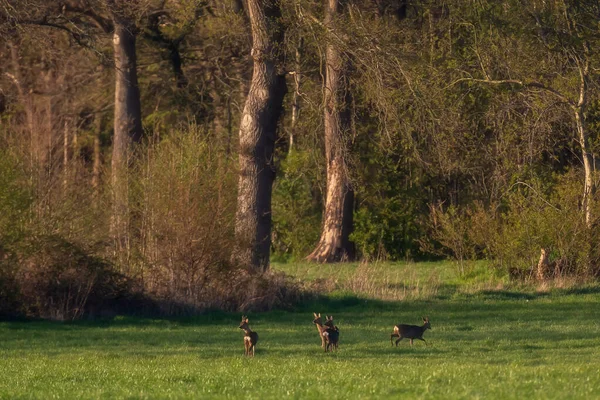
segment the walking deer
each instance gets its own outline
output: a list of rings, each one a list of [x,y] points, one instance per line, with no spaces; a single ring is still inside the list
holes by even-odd
[[[393,347],[393,338],[398,337],[395,343],[397,348],[399,342],[404,338],[410,339],[410,344],[413,345],[413,340],[418,339],[425,342],[426,346],[428,344],[422,336],[427,329],[431,329],[430,323],[428,317],[423,317],[423,325],[421,326],[401,324],[396,325],[391,335],[390,340]]]
[[[324,325],[322,322],[321,316],[319,312],[319,314],[313,313],[315,318],[313,322],[317,327],[322,342],[321,347],[327,352],[334,349],[338,349],[339,335],[339,329],[334,325],[333,320],[333,316],[326,316],[326,321]]]
[[[258,340],[258,334],[250,329],[248,323],[248,319],[246,316],[242,316],[242,320],[238,329],[242,329],[244,332],[244,336],[245,356],[250,356],[250,352],[254,358],[255,346]]]

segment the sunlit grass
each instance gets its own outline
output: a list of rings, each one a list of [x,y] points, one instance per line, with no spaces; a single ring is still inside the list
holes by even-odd
[[[237,328],[241,314],[210,313],[203,316],[173,321],[120,317],[112,321],[64,324],[47,322],[0,322],[0,398],[281,398],[439,398],[596,398],[600,390],[600,288],[593,286],[585,288],[544,292],[503,290],[457,291],[450,297],[435,296],[418,300],[382,301],[336,292],[311,304],[300,305],[293,311],[277,311],[249,315],[251,327],[260,334],[255,359],[243,357],[242,331]],[[312,311],[333,314],[341,332],[339,353],[323,354],[312,318]],[[417,324],[424,315],[430,316],[432,329],[423,335],[429,344],[401,342],[398,348],[390,346],[389,336],[395,323]],[[435,265],[416,264],[419,276],[426,277],[435,269]],[[357,266],[327,266],[329,272],[338,267],[337,277]],[[461,279],[440,272],[440,286],[453,279]],[[309,270],[315,280],[320,277],[318,270]]]

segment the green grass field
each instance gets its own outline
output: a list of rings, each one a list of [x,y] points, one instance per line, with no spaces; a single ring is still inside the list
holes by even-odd
[[[260,334],[255,359],[243,357],[242,331],[238,329],[240,314],[214,313],[188,319],[160,320],[120,317],[112,321],[65,323],[37,322],[0,322],[0,398],[300,398],[494,398],[600,398],[600,288],[594,285],[547,291],[499,289],[473,289],[475,284],[456,278],[453,267],[442,263],[409,265],[414,272],[405,274],[406,264],[380,266],[395,278],[378,278],[386,286],[396,279],[395,285],[435,285],[436,291],[423,290],[414,300],[384,301],[338,291],[323,299],[299,306],[294,312],[276,311],[249,315],[251,327]],[[312,311],[333,314],[341,332],[339,352],[324,354],[316,330],[312,322]],[[356,265],[327,266],[321,270],[313,266],[281,265],[280,269],[307,280],[323,278],[345,281],[354,277]],[[396,349],[390,346],[389,336],[395,323],[419,324],[422,314],[430,317],[432,329],[425,334],[429,346],[417,341],[413,347],[404,339]],[[430,278],[434,273],[438,277],[434,284]]]

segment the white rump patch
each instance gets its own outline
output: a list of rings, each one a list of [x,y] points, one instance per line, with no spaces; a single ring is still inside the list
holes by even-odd
[[[329,333],[327,332],[323,332],[323,334],[321,334],[325,337],[328,337]]]

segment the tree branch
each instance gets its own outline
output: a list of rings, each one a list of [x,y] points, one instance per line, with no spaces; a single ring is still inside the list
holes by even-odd
[[[547,86],[542,83],[535,81],[526,82],[521,80],[514,79],[498,80],[487,79],[467,78],[460,78],[455,81],[448,86],[452,86],[461,82],[474,82],[483,83],[487,84],[494,85],[512,84],[520,86],[526,89],[539,89],[549,93],[553,95],[565,103],[572,107],[576,107],[576,103],[567,97],[557,90]]]

